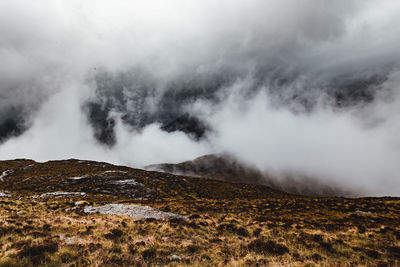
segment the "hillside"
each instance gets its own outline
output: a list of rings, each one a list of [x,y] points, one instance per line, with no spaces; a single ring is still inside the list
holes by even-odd
[[[218,180],[230,182],[253,184],[265,185],[278,190],[293,194],[324,197],[331,196],[342,196],[353,197],[358,195],[358,192],[352,192],[348,189],[338,186],[333,183],[329,183],[307,176],[299,174],[294,175],[289,173],[278,175],[261,171],[254,167],[245,164],[228,154],[210,154],[199,157],[195,159],[175,164],[168,163],[151,165],[144,167],[148,170],[152,170],[159,171],[181,175],[188,175],[200,177],[205,177]]]
[[[184,176],[112,165],[107,163],[71,159],[41,163],[30,160],[0,161],[0,266],[28,266],[35,265],[58,266],[87,265],[110,266],[144,266],[165,265],[220,266],[313,265],[357,265],[380,266],[400,264],[400,198],[340,198],[336,197],[316,198],[290,194],[262,185],[234,183],[198,177]]]

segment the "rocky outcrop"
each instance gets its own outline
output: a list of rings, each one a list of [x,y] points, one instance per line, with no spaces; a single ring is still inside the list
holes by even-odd
[[[84,212],[89,213],[111,214],[116,215],[127,215],[133,218],[140,219],[144,218],[165,219],[171,219],[176,218],[180,219],[184,219],[187,217],[171,213],[165,212],[152,208],[148,206],[134,205],[112,204],[107,204],[107,205],[92,207],[94,206],[88,206],[84,208]]]

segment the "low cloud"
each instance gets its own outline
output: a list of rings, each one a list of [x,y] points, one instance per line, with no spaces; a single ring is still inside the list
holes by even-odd
[[[68,158],[85,158],[135,166],[164,162],[178,162],[208,153],[229,152],[242,161],[278,175],[286,172],[297,173],[376,195],[399,195],[400,145],[398,138],[400,131],[399,117],[400,55],[397,47],[400,40],[400,3],[394,0],[374,1],[345,0],[328,3],[311,0],[299,2],[295,1],[252,0],[232,2],[207,0],[198,2],[181,0],[117,1],[2,0],[0,7],[0,158],[5,159],[26,157],[41,160]],[[194,126],[200,120],[202,127]]]

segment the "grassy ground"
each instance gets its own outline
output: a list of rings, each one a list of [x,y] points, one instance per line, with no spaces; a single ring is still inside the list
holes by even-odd
[[[366,198],[356,199],[334,198],[312,198],[285,194],[266,187],[221,182],[198,178],[183,177],[116,166],[103,163],[69,160],[39,164],[31,161],[0,161],[0,172],[10,170],[0,184],[0,191],[6,191],[13,197],[0,197],[0,266],[83,266],[87,265],[100,266],[182,266],[333,266],[400,266],[400,198]],[[87,205],[102,205],[109,203],[143,204],[166,211],[188,216],[187,220],[174,219],[170,220],[136,219],[120,215],[84,214],[81,208]],[[134,179],[149,188],[149,192],[137,191],[138,197],[126,195],[121,196],[120,192],[126,192],[127,188],[118,187],[113,188],[106,184],[121,177]],[[46,192],[86,192],[85,196],[41,198],[36,196]],[[88,174],[92,179],[71,180],[70,177],[81,177]],[[180,260],[174,261],[171,255],[178,255]],[[81,205],[75,205],[75,201],[82,201]]]

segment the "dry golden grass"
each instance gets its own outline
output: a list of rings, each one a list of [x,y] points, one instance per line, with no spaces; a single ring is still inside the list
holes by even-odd
[[[0,197],[0,266],[166,266],[363,266],[400,266],[400,200],[396,198],[370,198],[356,199],[334,198],[311,198],[284,194],[266,187],[227,183],[198,178],[182,177],[103,164],[91,165],[86,162],[71,161],[53,162],[26,167],[33,162],[12,162],[0,162],[0,171],[11,169],[15,170],[0,185],[0,191],[9,191],[14,197]],[[98,193],[94,180],[79,185],[66,183],[67,177],[100,174],[111,170],[124,171],[126,177],[134,178],[153,190],[152,196],[140,199],[118,195],[117,191],[108,194]],[[102,205],[108,203],[144,204],[166,211],[188,216],[188,220],[174,219],[170,220],[136,219],[120,215],[84,214],[81,209],[86,205]],[[49,198],[33,198],[32,196],[46,192],[63,191],[76,192],[84,188],[87,196]],[[180,256],[180,261],[172,261],[173,254]],[[84,202],[72,210],[76,201]]]

